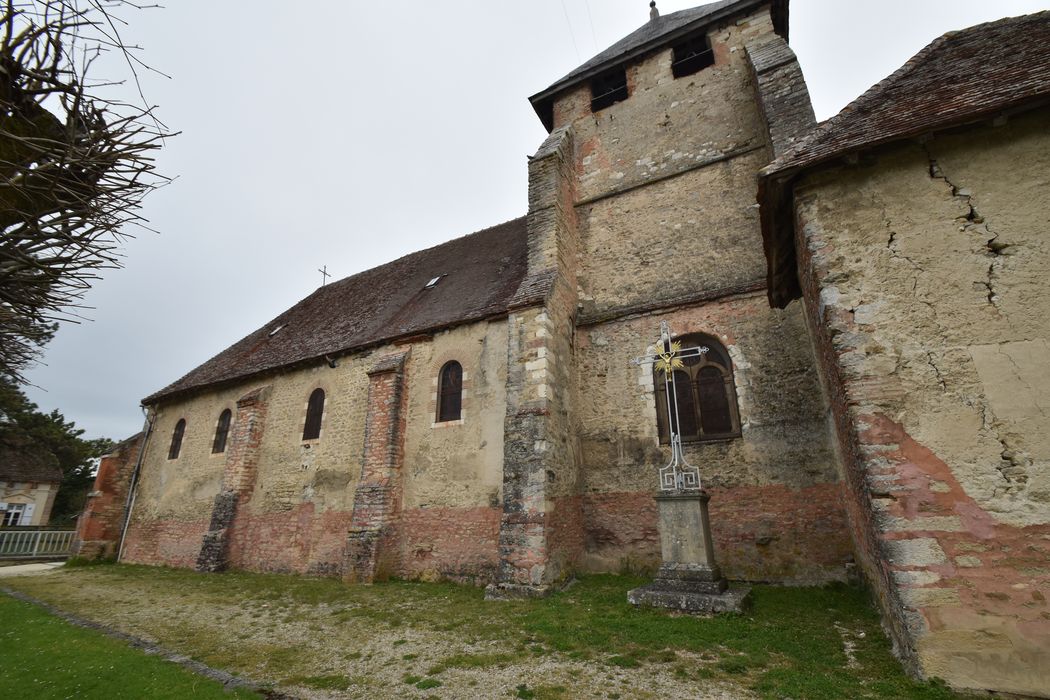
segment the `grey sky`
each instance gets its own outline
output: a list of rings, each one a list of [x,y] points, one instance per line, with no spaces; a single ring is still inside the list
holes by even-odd
[[[141,232],[126,247],[126,269],[110,272],[87,296],[92,322],[64,325],[31,378],[30,397],[44,409],[57,408],[93,436],[124,438],[142,427],[139,399],[176,379],[309,294],[320,284],[323,264],[337,279],[526,212],[526,160],[546,135],[526,99],[648,20],[648,0],[447,0],[443,2],[310,2],[173,0],[165,9],[128,13],[127,41],[144,46],[143,59],[173,77],[143,76],[144,91],[171,129],[183,132],[158,154],[158,169],[178,180],[149,197],[143,211],[159,235]],[[885,0],[875,3],[822,0],[792,0],[790,33],[808,82],[819,120],[828,118],[943,32],[1003,17],[1048,9],[1047,3],[1030,0]],[[664,14],[702,3],[696,0],[660,0]]]

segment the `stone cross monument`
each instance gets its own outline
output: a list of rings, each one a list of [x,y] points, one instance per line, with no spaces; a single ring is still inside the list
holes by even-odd
[[[665,396],[671,452],[670,462],[659,470],[659,489],[656,495],[661,543],[662,563],[654,581],[649,585],[629,591],[627,600],[636,605],[649,605],[696,613],[739,611],[746,603],[750,588],[729,588],[715,561],[708,510],[709,495],[702,488],[699,469],[689,464],[682,449],[674,371],[684,366],[683,359],[703,355],[710,350],[706,347],[681,349],[680,343],[673,341],[667,322],[661,324],[661,336],[658,351],[632,360],[635,365],[651,365],[665,384]]]

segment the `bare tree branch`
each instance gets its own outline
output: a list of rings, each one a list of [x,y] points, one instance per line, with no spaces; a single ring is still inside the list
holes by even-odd
[[[19,381],[62,321],[77,322],[82,297],[103,271],[121,266],[120,247],[131,225],[146,227],[139,210],[144,196],[168,180],[155,172],[152,154],[170,134],[144,99],[136,67],[149,68],[133,54],[137,48],[124,44],[118,26],[128,24],[114,12],[148,7],[128,0],[7,0],[0,11],[0,375]],[[119,50],[134,80],[141,103],[136,105],[104,98],[98,90],[121,81],[87,82],[90,69],[103,50]]]

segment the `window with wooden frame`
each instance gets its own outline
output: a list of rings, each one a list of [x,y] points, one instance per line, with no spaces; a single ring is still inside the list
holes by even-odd
[[[181,450],[181,446],[185,430],[186,424],[185,419],[181,419],[177,422],[173,431],[168,454],[168,460],[174,460],[178,458]]]
[[[713,337],[705,334],[694,334],[675,339],[681,343],[682,350],[699,347],[709,348],[706,353],[682,359],[683,367],[673,370],[673,378],[666,378],[663,372],[654,369],[654,383],[659,435],[661,444],[670,444],[670,425],[677,424],[683,442],[715,441],[741,437],[739,413],[731,360],[725,347]],[[677,395],[677,412],[673,401]]]
[[[706,33],[690,38],[674,46],[672,50],[672,72],[674,77],[678,78],[694,74],[705,68],[714,65],[715,61],[714,54]]]
[[[625,69],[621,66],[595,77],[590,84],[592,97],[591,104],[592,113],[599,111],[628,98],[628,89]]]
[[[305,441],[319,439],[321,431],[325,400],[325,393],[323,389],[317,388],[311,394],[307,403],[307,408],[302,439]]]
[[[219,417],[213,442],[212,451],[213,454],[221,453],[225,452],[228,434],[230,427],[232,416],[232,410],[228,409],[223,410]]]
[[[455,361],[449,361],[442,368],[439,374],[437,412],[437,422],[444,422],[460,420],[462,415],[463,371],[461,364]]]

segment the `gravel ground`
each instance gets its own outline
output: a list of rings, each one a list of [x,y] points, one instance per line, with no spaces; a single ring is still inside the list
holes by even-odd
[[[191,589],[162,591],[145,579],[128,580],[115,587],[112,577],[85,568],[7,579],[3,583],[73,613],[263,684],[273,684],[286,693],[305,698],[377,698],[400,697],[437,698],[670,698],[731,699],[755,697],[749,691],[724,679],[702,679],[707,661],[699,655],[677,651],[664,663],[646,663],[636,668],[623,668],[598,659],[580,660],[536,645],[525,649],[509,642],[465,638],[462,633],[380,624],[354,613],[355,603],[264,602],[204,595]]]

